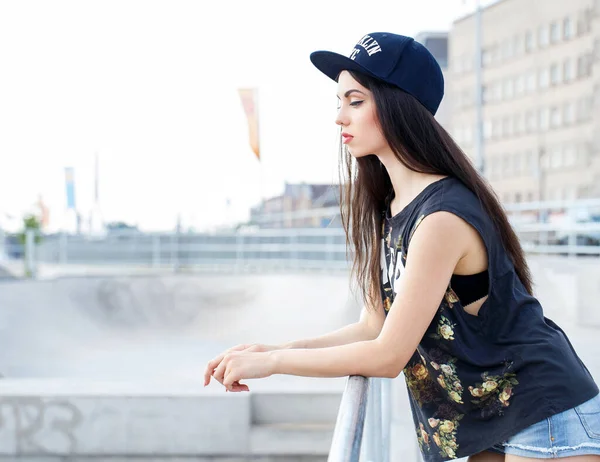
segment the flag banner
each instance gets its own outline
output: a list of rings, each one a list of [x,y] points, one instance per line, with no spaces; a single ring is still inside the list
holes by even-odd
[[[250,145],[258,160],[260,160],[259,130],[258,113],[258,93],[257,89],[253,89],[239,89],[239,92],[243,107],[247,117],[248,124]]]
[[[74,169],[68,166],[65,170],[65,180],[66,188],[67,208],[69,209],[75,209],[75,202]]]

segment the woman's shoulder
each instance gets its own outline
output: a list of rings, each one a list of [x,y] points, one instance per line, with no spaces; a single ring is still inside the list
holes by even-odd
[[[466,212],[479,214],[484,211],[483,205],[475,192],[458,178],[448,176],[439,182],[439,187],[423,205],[423,210],[431,212],[438,210],[443,211],[453,211],[466,213]]]
[[[414,231],[419,225],[423,219],[432,214],[438,212],[448,212],[457,216],[468,223],[473,226],[481,232],[490,233],[492,230],[492,221],[479,197],[466,185],[462,181],[455,177],[446,177],[438,183],[438,187],[434,189],[431,193],[420,205],[412,216],[412,222],[408,226]]]

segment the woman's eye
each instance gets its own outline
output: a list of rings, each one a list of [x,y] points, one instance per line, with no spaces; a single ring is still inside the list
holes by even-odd
[[[350,103],[350,105],[356,107],[363,103],[363,101],[357,101]]]

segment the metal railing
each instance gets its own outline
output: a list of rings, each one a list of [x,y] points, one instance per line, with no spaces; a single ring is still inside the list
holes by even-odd
[[[366,419],[367,399],[370,387],[369,379],[361,376],[350,376],[347,381],[340,405],[329,455],[328,462],[358,462],[360,458],[364,424]]]
[[[178,270],[240,271],[305,270],[348,271],[351,259],[346,256],[345,236],[342,229],[308,229],[286,229],[260,230],[251,234],[236,233],[210,234],[146,233],[113,233],[101,238],[62,234],[44,236],[41,243],[35,246],[36,262],[58,265],[66,264],[104,266],[116,265]],[[3,248],[8,258],[21,259],[27,254],[24,246],[14,242],[3,244],[0,238],[0,255]]]
[[[329,455],[328,462],[358,462],[362,459],[366,462],[388,462],[390,458],[391,406],[391,379],[367,378],[360,376],[350,376],[347,382],[340,405]]]
[[[346,254],[345,236],[342,228],[314,228],[292,229],[256,229],[250,233],[192,234],[170,233],[113,233],[101,238],[65,235],[45,236],[41,244],[35,246],[33,233],[28,233],[25,246],[13,243],[7,244],[0,230],[0,258],[17,255],[24,258],[34,277],[37,262],[62,264],[75,263],[84,264],[121,265],[128,264],[159,268],[169,267],[176,271],[184,268],[218,270],[278,270],[282,269],[329,270],[348,270],[351,256]],[[342,398],[329,457],[330,462],[360,461],[361,457],[368,462],[389,461],[391,403],[390,396],[390,380],[359,377],[350,377]],[[525,251],[531,253],[600,255],[600,240],[589,245],[580,245],[580,237],[600,237],[600,221],[580,221],[579,211],[600,210],[600,199],[580,201],[514,204],[505,207]],[[314,213],[321,217],[330,217],[334,209],[323,209]],[[311,212],[302,210],[302,219],[311,216]],[[266,222],[282,217],[270,217]]]

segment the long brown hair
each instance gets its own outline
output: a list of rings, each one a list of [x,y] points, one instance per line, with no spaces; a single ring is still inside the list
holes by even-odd
[[[531,275],[520,243],[510,224],[499,200],[488,183],[476,170],[468,158],[446,131],[424,107],[412,96],[396,87],[357,72],[349,72],[357,81],[372,92],[381,129],[390,147],[400,162],[410,170],[421,173],[451,176],[457,178],[475,194],[498,230],[502,243],[513,263],[517,274],[529,294],[533,293]],[[380,289],[380,261],[383,213],[386,206],[386,199],[392,190],[391,180],[384,166],[374,154],[355,159],[340,145],[340,208],[342,224],[346,233],[347,250],[353,255],[352,275],[367,306],[375,309],[382,305]]]

